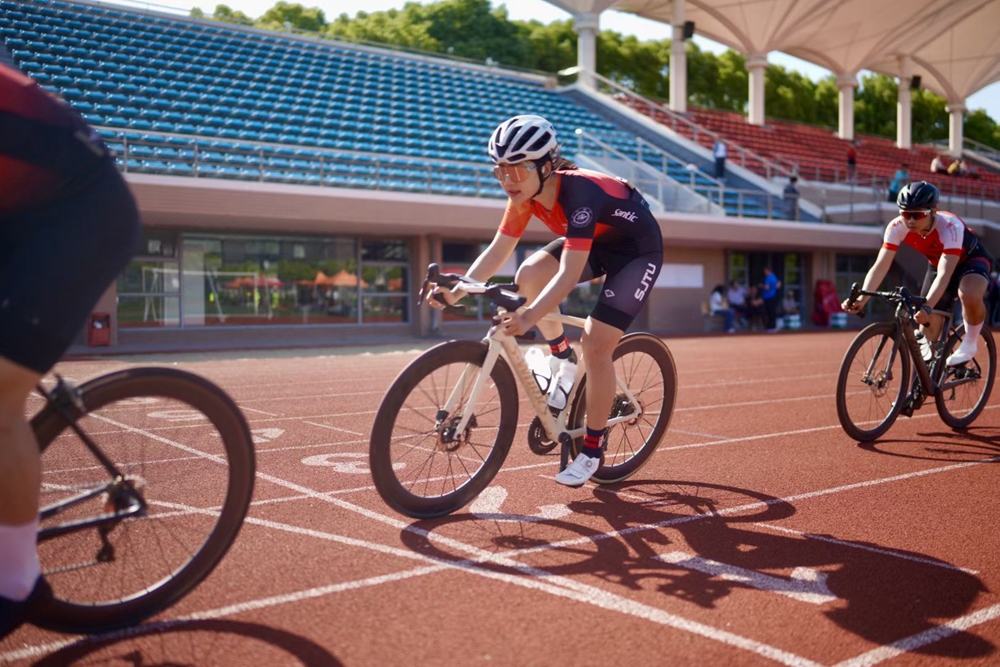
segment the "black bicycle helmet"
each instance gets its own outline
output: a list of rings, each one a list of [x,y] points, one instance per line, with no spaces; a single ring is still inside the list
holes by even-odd
[[[897,197],[897,204],[899,209],[904,210],[928,210],[937,208],[939,200],[939,192],[936,186],[930,183],[923,181],[917,181],[908,184],[901,189]]]

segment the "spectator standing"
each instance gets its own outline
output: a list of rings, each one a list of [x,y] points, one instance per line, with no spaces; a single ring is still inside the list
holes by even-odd
[[[857,153],[856,148],[853,142],[851,142],[848,149],[847,156],[847,174],[849,182],[854,182],[856,178]]]
[[[890,184],[889,188],[888,199],[890,202],[895,203],[899,192],[910,180],[910,175],[907,163],[902,163],[900,167],[895,174],[893,180]]]
[[[778,293],[781,287],[781,282],[769,267],[764,267],[764,279],[761,290],[761,296],[763,299],[766,322],[765,326],[768,332],[773,333],[778,331],[776,324],[778,307],[779,306]]]
[[[735,332],[734,321],[735,317],[734,312],[731,308],[727,306],[724,295],[725,289],[723,285],[717,285],[713,290],[710,299],[710,310],[712,315],[722,315],[725,319],[725,332],[730,333]]]
[[[788,183],[785,187],[783,193],[783,198],[785,206],[786,216],[789,220],[799,220],[799,207],[798,205],[800,194],[796,186],[797,180],[797,176],[791,176]]]
[[[717,138],[713,147],[713,155],[715,159],[715,179],[724,180],[725,176],[725,164],[727,156],[727,147],[721,138]]]

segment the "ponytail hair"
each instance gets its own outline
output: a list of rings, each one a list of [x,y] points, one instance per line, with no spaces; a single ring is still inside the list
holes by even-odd
[[[567,159],[557,155],[552,158],[552,167],[553,171],[560,170],[573,170],[578,169],[578,165]]]

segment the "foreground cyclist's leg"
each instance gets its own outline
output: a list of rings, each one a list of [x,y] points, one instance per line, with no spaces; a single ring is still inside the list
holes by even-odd
[[[24,415],[26,398],[41,376],[36,372],[0,357],[0,637],[7,633],[21,621],[24,602],[32,592],[40,573],[36,547],[36,537],[38,526],[38,500],[40,481],[40,455],[36,441]]]
[[[978,349],[979,336],[985,320],[986,312],[984,297],[988,284],[987,279],[978,273],[968,273],[961,278],[959,285],[958,292],[962,305],[963,319],[965,326],[966,333],[961,343],[952,355],[948,356],[947,365],[952,366],[960,365],[967,362],[974,357]]]
[[[39,481],[37,444],[32,455],[24,449],[34,441],[24,419],[25,399],[41,375],[51,369],[82,328],[93,305],[127,263],[138,240],[140,227],[134,201],[110,158],[93,163],[87,186],[75,193],[5,219],[1,245],[11,240],[0,262],[0,359],[6,360],[0,374],[3,402],[0,430],[0,470],[4,479],[0,483],[0,525],[15,526],[13,535],[0,535],[0,580],[22,581],[29,578],[34,588],[26,604],[8,604],[24,593],[20,584],[0,593],[0,613],[0,637],[29,619],[49,591],[38,575],[36,544]]]

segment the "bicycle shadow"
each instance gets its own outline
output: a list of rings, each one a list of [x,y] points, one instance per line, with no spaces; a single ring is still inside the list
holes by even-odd
[[[870,442],[860,442],[856,444],[862,450],[889,456],[922,460],[952,462],[956,463],[981,461],[989,463],[991,458],[1000,456],[1000,427],[970,427],[963,431],[940,431],[919,433],[920,440],[906,439],[880,439]],[[927,454],[903,451],[904,448],[918,450],[923,450]],[[894,446],[900,447],[898,451],[892,450]]]
[[[199,621],[168,621],[146,624],[111,633],[84,638],[33,663],[37,667],[62,667],[67,665],[96,663],[130,665],[134,667],[205,667],[211,665],[302,665],[322,667],[342,667],[343,663],[321,646],[303,636],[256,623],[218,619]]]
[[[629,482],[595,489],[590,495],[567,506],[577,514],[596,517],[607,523],[607,532],[563,520],[499,515],[483,518],[468,514],[415,523],[401,534],[403,543],[416,552],[465,567],[522,576],[592,576],[631,592],[653,591],[703,608],[732,613],[724,599],[733,595],[786,596],[802,607],[803,617],[819,612],[844,630],[882,646],[939,627],[940,621],[966,614],[985,587],[975,574],[927,555],[863,541],[845,542],[827,535],[802,535],[771,524],[794,515],[795,506],[778,498],[739,488],[671,480]],[[971,657],[993,655],[995,645],[970,633],[958,633],[948,640],[913,649],[925,654]],[[456,548],[457,543],[468,544],[491,557]]]

